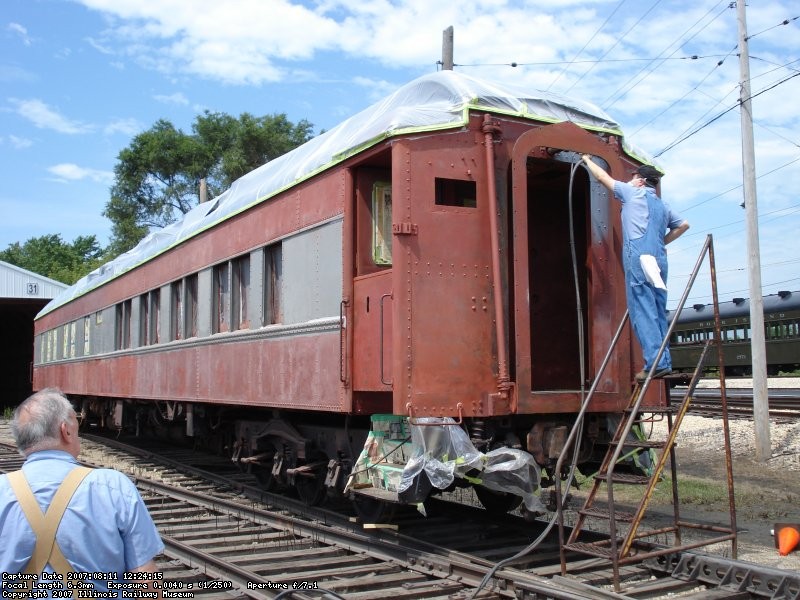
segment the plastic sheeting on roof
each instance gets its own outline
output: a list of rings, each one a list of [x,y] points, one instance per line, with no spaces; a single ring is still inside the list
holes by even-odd
[[[197,206],[186,214],[182,220],[146,236],[136,247],[97,269],[55,298],[41,311],[40,316],[122,274],[224,220],[279,193],[283,190],[343,160],[354,153],[390,137],[406,133],[452,128],[466,124],[468,109],[479,109],[547,122],[572,121],[584,128],[621,134],[617,124],[596,106],[552,93],[527,91],[509,86],[487,82],[452,71],[442,71],[421,77],[403,86],[384,99],[290,152],[254,170],[235,181],[231,187],[212,201]]]

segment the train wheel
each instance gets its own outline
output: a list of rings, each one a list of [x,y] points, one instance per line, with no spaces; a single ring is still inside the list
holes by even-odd
[[[248,465],[248,472],[254,476],[258,482],[260,487],[266,491],[276,491],[285,486],[285,481],[282,487],[280,479],[273,474],[274,463],[277,452],[275,446],[271,443],[262,443],[259,445],[258,452],[259,458],[258,462],[250,462]]]
[[[393,518],[398,504],[391,502],[387,502],[361,494],[354,493],[352,497],[353,506],[360,520],[364,523],[389,523]]]
[[[306,464],[314,467],[305,473],[295,475],[295,486],[299,498],[308,506],[315,506],[321,504],[326,496],[325,478],[327,473],[327,465],[328,459],[323,453],[319,452],[312,455]]]
[[[521,497],[505,492],[500,492],[492,490],[483,486],[475,486],[474,488],[476,495],[483,506],[491,515],[502,515],[518,507],[522,501]]]

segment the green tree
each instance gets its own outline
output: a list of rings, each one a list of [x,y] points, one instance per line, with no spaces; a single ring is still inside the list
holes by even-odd
[[[103,263],[104,251],[97,242],[96,236],[79,236],[71,244],[64,242],[59,234],[50,234],[28,240],[23,244],[16,242],[8,246],[6,250],[0,251],[0,260],[64,283],[72,284]]]
[[[199,202],[199,179],[206,179],[209,198],[213,198],[229,187],[237,178],[309,140],[312,136],[312,124],[304,119],[293,125],[283,113],[259,117],[244,112],[238,119],[226,114],[206,112],[196,117],[191,134],[184,133],[167,120],[160,120],[150,129],[136,136],[130,145],[120,152],[115,170],[115,182],[111,190],[111,197],[103,213],[112,223],[111,255],[116,255],[133,247],[150,229],[163,227],[178,219]]]

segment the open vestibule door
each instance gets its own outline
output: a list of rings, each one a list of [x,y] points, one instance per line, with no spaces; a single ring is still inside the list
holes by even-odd
[[[607,351],[626,308],[620,253],[622,235],[619,222],[619,209],[604,187],[591,178],[583,166],[571,169],[585,152],[605,160],[613,177],[622,178],[625,170],[615,138],[603,139],[571,123],[560,123],[528,131],[518,138],[513,148],[511,186],[513,245],[513,324],[514,370],[518,396],[518,412],[572,412],[578,409],[581,388],[588,389]],[[592,404],[593,410],[615,410],[628,398],[630,377],[630,332],[626,330],[602,378]]]

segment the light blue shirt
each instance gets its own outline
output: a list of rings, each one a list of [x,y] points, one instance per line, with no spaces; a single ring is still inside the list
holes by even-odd
[[[615,181],[614,188],[614,195],[622,203],[621,214],[623,233],[627,239],[637,239],[644,235],[648,225],[649,217],[649,211],[646,196],[649,192],[655,196],[655,190],[646,186],[642,187],[637,187],[623,181]],[[673,210],[669,204],[661,200],[664,205],[667,218],[667,226],[664,231],[677,227],[685,220]]]
[[[163,551],[164,547],[156,528],[138,491],[129,478],[117,471],[108,469],[93,469],[75,492],[64,514],[56,535],[58,546],[75,571],[81,573],[116,573],[116,581],[123,582],[124,573],[147,563]],[[5,475],[0,475],[0,573],[18,573],[24,570],[34,550],[35,538],[32,530]],[[23,465],[22,470],[41,508],[45,511],[64,478],[79,463],[68,453],[56,450],[31,453]],[[93,581],[97,590],[108,591],[107,580],[103,578]],[[7,589],[5,582],[0,581],[0,588]],[[52,572],[49,564],[45,570]]]

